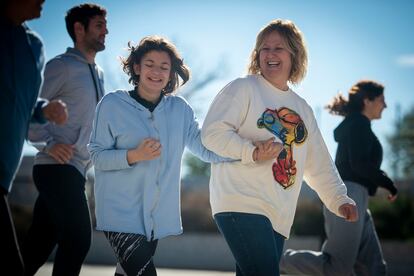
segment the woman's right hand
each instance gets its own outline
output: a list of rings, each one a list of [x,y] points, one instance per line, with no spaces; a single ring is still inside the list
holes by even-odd
[[[398,195],[396,194],[392,194],[390,193],[387,197],[387,199],[391,202],[393,202],[397,199]]]
[[[270,138],[270,139],[263,141],[257,141],[253,143],[256,147],[253,153],[253,160],[257,162],[258,161],[262,161],[271,160],[277,158],[280,153],[283,149],[283,144],[278,142],[274,142],[274,138]]]
[[[339,212],[344,219],[349,222],[356,222],[358,219],[358,210],[356,205],[348,203],[344,203],[346,204],[342,204],[339,208]]]
[[[161,145],[159,141],[155,139],[151,138],[146,138],[134,149],[128,150],[127,155],[127,160],[129,165],[131,165],[140,161],[149,160],[151,160],[159,157],[161,153]]]

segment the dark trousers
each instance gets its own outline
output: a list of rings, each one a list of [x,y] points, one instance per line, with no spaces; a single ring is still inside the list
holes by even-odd
[[[223,235],[236,261],[236,276],[274,276],[279,275],[279,263],[283,248],[285,238],[280,234],[273,230],[272,224],[268,218],[262,215],[246,213],[230,212],[216,213],[214,217],[220,231]]]
[[[19,276],[23,275],[24,267],[23,262],[18,243],[10,210],[8,202],[7,197],[8,192],[2,188],[0,188],[0,252],[1,256],[0,261],[0,267],[1,275],[14,275]]]
[[[154,263],[153,262],[153,258],[157,246],[158,240],[148,241],[144,235],[128,233],[110,232],[104,231],[105,235],[115,253],[118,263],[122,268],[126,275],[131,276],[139,275],[142,276],[155,276],[157,275]]]
[[[54,260],[53,275],[79,275],[82,264],[90,247],[91,241],[91,223],[85,190],[85,179],[79,171],[74,167],[70,165],[36,165],[33,169],[33,178],[39,194],[34,207],[32,224],[27,237],[23,246],[22,252],[26,270],[26,275],[34,275],[39,268],[46,262],[53,249],[57,246],[56,256]]]

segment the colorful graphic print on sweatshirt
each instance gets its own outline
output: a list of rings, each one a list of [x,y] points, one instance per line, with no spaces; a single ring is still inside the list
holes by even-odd
[[[293,144],[299,145],[305,142],[308,134],[304,123],[300,116],[294,111],[285,107],[273,110],[268,108],[263,112],[257,123],[257,127],[266,129],[276,136],[282,141],[284,149],[280,153],[275,163],[273,163],[272,170],[275,181],[281,185],[285,189],[289,187],[295,183],[296,171],[296,162],[293,157]]]

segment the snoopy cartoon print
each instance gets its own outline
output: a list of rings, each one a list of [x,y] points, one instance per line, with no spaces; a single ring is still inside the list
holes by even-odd
[[[276,182],[280,184],[285,189],[289,187],[295,183],[296,171],[296,161],[294,160],[293,147],[294,144],[299,145],[305,142],[308,133],[304,123],[300,116],[294,111],[286,107],[282,107],[278,109],[271,109],[267,108],[262,114],[258,120],[256,125],[260,128],[264,128],[280,139],[283,144],[283,149],[278,156],[272,167],[273,176]]]

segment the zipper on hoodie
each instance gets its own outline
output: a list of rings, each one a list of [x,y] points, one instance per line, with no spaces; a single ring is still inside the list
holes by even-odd
[[[160,158],[160,162],[159,165],[157,169],[156,176],[156,181],[155,185],[156,189],[156,197],[154,201],[153,205],[151,209],[151,218],[152,222],[151,229],[151,242],[154,238],[155,220],[154,221],[153,212],[154,212],[157,205],[158,205],[160,194],[159,181],[158,183],[160,173],[160,169],[162,164]],[[153,111],[149,113],[151,114],[149,119],[151,122],[153,128],[159,136],[156,138],[160,138],[160,134],[158,129],[155,124]]]

